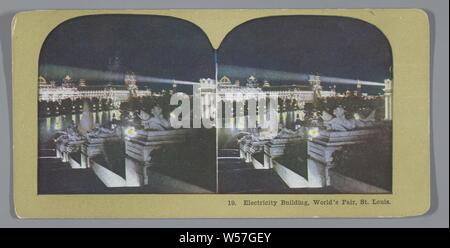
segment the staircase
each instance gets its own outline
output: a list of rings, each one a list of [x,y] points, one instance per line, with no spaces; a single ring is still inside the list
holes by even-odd
[[[82,194],[97,193],[106,189],[106,187],[97,177],[91,169],[72,169],[69,164],[61,162],[61,159],[56,157],[56,153],[54,149],[42,149],[37,153],[39,154],[38,167],[38,194]]]
[[[252,165],[244,162],[239,156],[239,150],[235,149],[219,149],[218,154],[218,193],[281,193],[289,190],[289,189],[273,169],[254,169]]]
[[[332,187],[316,188],[289,188],[273,169],[256,169],[250,164],[244,162],[239,156],[239,149],[219,149],[218,154],[218,193],[234,193],[279,194],[336,194],[341,193]]]

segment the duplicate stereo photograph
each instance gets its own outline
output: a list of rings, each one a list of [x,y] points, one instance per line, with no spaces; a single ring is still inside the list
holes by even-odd
[[[392,192],[392,118],[393,62],[390,44],[381,31],[369,23],[354,18],[331,16],[278,16],[255,19],[241,24],[228,33],[218,49],[213,48],[206,34],[195,24],[178,18],[150,15],[105,14],[78,17],[61,23],[47,37],[40,51],[38,75],[35,82],[38,86],[38,194],[347,194],[384,194]]]

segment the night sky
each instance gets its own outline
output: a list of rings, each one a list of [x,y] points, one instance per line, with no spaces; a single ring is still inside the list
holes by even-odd
[[[391,78],[392,53],[387,39],[377,28],[365,22],[354,19],[338,17],[296,16],[264,18],[250,21],[237,27],[226,36],[218,51],[218,64],[297,73],[318,74],[327,76],[381,82],[386,78]],[[49,35],[41,51],[40,65],[49,64],[79,68],[108,71],[108,60],[114,57],[120,57],[120,71],[133,71],[139,75],[198,82],[199,78],[214,77],[214,52],[205,34],[197,27],[189,22],[169,17],[153,16],[109,15],[99,15],[72,19],[60,25]],[[41,69],[40,74],[51,79],[57,75]],[[244,79],[249,75],[244,75],[233,79]],[[274,80],[273,84],[286,82]],[[259,78],[256,70],[254,75],[261,80],[265,78]]]
[[[282,17],[275,17],[252,20],[237,27],[229,34],[221,44],[218,55],[220,64],[298,73],[316,74],[334,77],[380,82],[387,78],[392,78],[390,71],[392,63],[392,55],[390,45],[384,35],[375,27],[365,22],[350,18],[336,17],[301,16],[286,16]],[[258,70],[254,74],[258,79]]]
[[[49,64],[96,70],[108,71],[108,62],[111,58],[119,57],[121,67],[117,68],[118,72],[132,71],[138,75],[198,82],[199,78],[208,77],[214,77],[214,66],[213,49],[208,39],[200,28],[186,21],[174,18],[158,16],[122,15],[99,15],[75,18],[63,23],[50,33],[42,49],[40,59],[40,65]],[[41,70],[41,74],[52,79],[51,73]]]

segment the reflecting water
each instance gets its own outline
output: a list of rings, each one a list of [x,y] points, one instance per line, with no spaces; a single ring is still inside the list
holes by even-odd
[[[221,128],[217,129],[218,131],[218,148],[229,148],[233,147],[237,145],[236,141],[239,136],[240,133],[248,131],[246,127],[248,123],[248,117],[247,116],[243,117],[226,119],[223,123],[227,123],[232,128]],[[292,129],[297,118],[303,121],[304,119],[304,110],[299,110],[297,111],[293,111],[283,112],[278,114],[279,123],[288,128]],[[262,116],[258,116],[257,120],[263,117]],[[245,128],[239,128],[243,126]],[[259,123],[261,121],[256,121]]]
[[[73,123],[79,125],[82,113],[77,114],[71,114],[56,116],[41,118],[39,118],[39,143],[43,144],[48,142],[59,130],[64,130]],[[236,140],[241,132],[247,131],[246,127],[249,119],[246,117],[233,118],[226,120],[231,127],[232,128],[218,128],[218,144],[219,148],[222,148],[236,145]],[[280,113],[278,114],[279,122],[280,123],[289,128],[293,128],[294,123],[297,118],[304,120],[304,112],[300,110],[298,111],[292,111]],[[120,112],[117,110],[112,110],[93,113],[93,119],[94,123],[105,124],[109,123],[113,118],[120,119]],[[239,127],[245,127],[243,128],[237,128]]]
[[[70,114],[40,118],[39,118],[38,122],[39,128],[39,143],[45,143],[49,141],[59,130],[64,130],[68,127],[74,122],[77,126],[80,122],[82,113],[77,114]],[[102,125],[110,122],[113,118],[120,119],[120,110],[113,110],[109,111],[93,112],[93,119],[94,123],[97,123]]]

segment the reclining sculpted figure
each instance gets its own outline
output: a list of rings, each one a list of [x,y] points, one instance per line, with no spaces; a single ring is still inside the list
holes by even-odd
[[[285,127],[284,126],[284,125],[280,123],[279,131],[276,137],[281,138],[286,138],[299,137],[303,137],[305,133],[305,131],[303,127],[298,127],[298,129],[294,131],[295,130],[291,130]]]
[[[358,128],[371,127],[375,125],[376,123],[375,115],[376,111],[374,110],[365,118],[360,118],[355,120],[356,125]]]
[[[78,148],[79,147],[71,145],[74,144],[71,142],[79,142],[83,140],[83,138],[78,132],[77,133],[73,127],[69,127],[64,131],[60,131],[61,135],[57,138],[54,141],[57,147],[59,147],[59,150],[65,152],[72,152],[78,149]]]
[[[166,119],[163,116],[161,107],[157,106],[154,106],[151,111],[152,117],[147,113],[145,111],[141,110],[139,115],[138,115],[141,120],[141,124],[145,130],[153,130],[160,131],[167,130],[171,128],[170,122]]]
[[[118,134],[117,131],[117,127],[114,129],[109,129],[104,127],[97,123],[95,126],[95,128],[87,133],[88,136],[91,137],[95,137],[104,138],[114,136]]]
[[[348,131],[353,130],[357,128],[362,128],[371,127],[375,125],[375,109],[365,118],[355,119],[353,118],[348,120],[345,116],[345,112],[343,108],[339,106],[333,111],[334,117],[330,114],[323,110],[322,117],[325,126],[328,130],[339,131]]]

